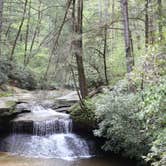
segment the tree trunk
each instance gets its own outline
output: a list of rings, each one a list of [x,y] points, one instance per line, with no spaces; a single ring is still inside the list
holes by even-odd
[[[127,72],[129,73],[131,72],[134,65],[134,58],[132,54],[132,42],[131,35],[129,27],[128,9],[128,1],[126,0],[121,0],[121,6],[123,18],[124,32],[125,47],[126,55],[126,60]]]
[[[108,30],[109,18],[109,14],[108,10],[110,5],[109,0],[105,0],[105,21],[104,25],[105,23],[104,28],[104,47],[103,54],[104,68],[105,82],[107,86],[109,84],[107,72],[107,51],[108,47],[107,43],[108,35]]]
[[[77,16],[75,15],[73,16],[74,20],[73,22],[74,22],[73,28],[75,33],[77,36],[76,40],[75,38],[73,44],[74,48],[74,52],[76,59],[78,74],[78,79],[80,92],[83,99],[88,95],[87,85],[86,80],[84,68],[83,61],[83,49],[82,32],[83,15],[83,0],[78,0],[77,3]],[[75,5],[75,0],[73,4]],[[74,9],[72,10],[75,10],[75,7],[73,7]]]
[[[163,37],[163,32],[162,19],[162,0],[158,0],[158,16],[159,20],[158,27],[159,31],[160,41],[162,41]]]
[[[14,42],[11,53],[10,58],[11,62],[13,59],[13,57],[17,43],[19,37],[22,29],[22,27],[24,23],[26,13],[28,0],[25,0],[23,12],[23,14],[20,25],[19,26],[18,33],[17,31],[16,37],[14,41]]]
[[[25,66],[27,66],[30,62],[31,58],[33,58],[33,53],[32,55],[33,49],[37,35],[40,33],[40,25],[42,20],[41,5],[41,1],[39,0],[38,13],[38,17],[37,15],[38,18],[35,29],[33,35],[32,40],[30,46],[29,53],[26,60]]]
[[[155,42],[155,21],[154,10],[153,12],[154,9],[153,8],[154,2],[149,0],[150,4],[150,10],[149,25],[149,44],[153,45]]]
[[[145,5],[145,47],[148,47],[149,41],[149,16],[148,12],[149,4],[149,0],[146,0]]]
[[[25,46],[24,59],[24,66],[26,66],[27,55],[28,45],[29,32],[30,26],[31,12],[31,0],[29,2],[28,18],[26,28],[25,42]]]
[[[114,51],[115,45],[115,39],[116,41],[115,36],[114,24],[112,24],[112,28],[111,32],[112,36],[111,47],[112,53]],[[116,20],[115,19],[115,0],[112,0],[112,16],[111,14],[112,18],[112,21]]]
[[[2,35],[2,31],[3,17],[3,0],[0,0],[0,57],[1,55],[2,42],[2,38],[1,40],[2,37],[1,38]]]
[[[107,57],[106,59],[107,51],[107,35],[108,37],[107,23],[104,28],[104,47],[103,54],[104,68],[105,82],[107,86],[109,83],[107,73]]]

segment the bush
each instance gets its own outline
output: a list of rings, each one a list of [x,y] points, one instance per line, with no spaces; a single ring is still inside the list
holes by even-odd
[[[166,80],[164,76],[159,83],[155,85],[151,86],[144,91],[144,100],[142,103],[142,108],[139,114],[139,116],[144,122],[144,126],[146,126],[147,130],[147,132],[152,139],[151,145],[151,149],[147,156],[145,157],[146,161],[148,161],[153,164],[151,165],[160,166],[165,166],[166,164]]]
[[[1,84],[5,83],[8,79],[8,74],[11,68],[11,64],[6,60],[2,59],[0,59],[0,84]]]
[[[95,108],[94,99],[95,101],[94,97],[92,101],[92,99],[88,99],[84,101],[85,105],[84,110],[81,109],[80,104],[76,104],[72,107],[71,107],[69,111],[74,123],[76,126],[77,130],[83,130],[89,132],[89,131],[92,132],[92,131],[96,126]]]
[[[19,64],[15,64],[14,62],[10,62],[10,61],[4,59],[0,59],[0,84],[7,83],[9,81],[16,86],[20,87],[21,88],[30,89],[30,90],[35,88],[37,84],[36,82],[35,77],[29,69],[25,69],[24,67]]]
[[[145,145],[147,144],[147,138],[142,127],[142,123],[141,122],[137,116],[139,109],[138,102],[139,104],[139,99],[136,95],[132,94],[128,94],[124,92],[128,89],[126,89],[126,84],[119,84],[124,86],[122,86],[114,88],[113,91],[108,94],[103,96],[101,100],[97,103],[97,108],[96,115],[98,119],[99,123],[99,129],[95,130],[94,133],[96,136],[103,137],[106,139],[105,143],[102,148],[107,151],[111,151],[115,153],[120,153],[125,156],[132,158],[132,157],[136,157],[140,158],[142,155],[146,154],[149,147]]]
[[[130,157],[144,158],[147,161],[156,166],[164,166],[166,162],[166,108],[166,81],[165,77],[161,77],[158,83],[149,85],[142,91],[137,91],[137,94],[133,94],[128,92],[127,83],[125,80],[121,81],[113,88],[111,92],[105,94],[97,101],[96,108],[96,114],[98,122],[98,129],[93,132],[97,136],[105,138],[105,143],[102,148],[107,151],[111,151],[117,153]]]
[[[14,65],[13,64],[12,69],[9,73],[9,76],[8,76],[10,79],[15,81],[15,85],[21,88],[26,89],[32,90],[36,88],[37,84],[37,82],[36,82],[34,74],[28,69],[23,67],[24,66],[18,65]]]
[[[165,166],[166,164],[166,127],[165,129],[159,132],[158,131],[158,135],[156,139],[155,140],[154,142],[153,140],[152,146],[149,153],[148,154],[145,158],[146,161],[150,162],[152,166]]]

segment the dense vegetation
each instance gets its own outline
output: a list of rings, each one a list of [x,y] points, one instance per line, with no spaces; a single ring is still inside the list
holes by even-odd
[[[46,1],[42,0],[0,0],[0,85],[5,84],[9,84],[31,90],[37,88],[57,87],[62,86],[76,89],[80,98],[80,103],[70,110],[71,114],[75,121],[93,130],[95,136],[104,138],[105,142],[102,148],[106,151],[111,151],[115,153],[119,153],[128,157],[142,159],[150,163],[155,166],[166,166],[166,56],[166,48],[165,50],[166,34],[166,2],[163,0],[122,0],[118,1],[112,0],[50,0]],[[104,86],[106,90],[99,94],[88,95],[88,92],[97,92],[100,86]]]
[[[165,166],[166,162],[165,158],[166,156],[166,146],[165,141],[166,135],[165,131],[166,127],[166,112],[165,108],[166,104],[166,83],[164,74],[162,69],[160,69],[162,62],[158,63],[158,55],[156,61],[157,71],[160,71],[159,76],[157,81],[153,74],[152,70],[148,76],[144,79],[145,82],[143,88],[144,89],[140,88],[141,82],[139,75],[141,73],[134,72],[139,69],[135,69],[131,74],[133,79],[132,82],[135,86],[136,92],[129,91],[128,82],[126,79],[120,81],[114,86],[102,94],[97,95],[96,98],[88,99],[88,109],[84,110],[87,114],[87,119],[85,116],[82,118],[81,116],[85,114],[85,113],[79,114],[79,118],[75,115],[74,118],[78,119],[80,118],[85,119],[84,121],[85,125],[90,111],[85,111],[91,109],[93,111],[95,108],[95,115],[92,119],[98,122],[98,127],[94,130],[94,134],[99,137],[105,138],[105,144],[101,147],[106,151],[111,151],[115,153],[120,153],[123,155],[128,157],[142,159],[149,162],[153,165]],[[147,57],[146,59],[145,63],[148,63]],[[76,112],[73,108],[73,113]],[[152,58],[150,56],[149,60]],[[150,60],[149,64],[152,62]],[[79,109],[76,110],[79,112]]]

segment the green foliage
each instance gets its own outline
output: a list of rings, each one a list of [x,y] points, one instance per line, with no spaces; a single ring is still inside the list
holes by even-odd
[[[1,84],[5,83],[8,79],[8,74],[11,68],[11,65],[8,61],[1,58],[0,61],[0,84]]]
[[[103,149],[107,151],[111,151],[116,153],[120,153],[131,158],[134,157],[139,157],[147,152],[148,146],[146,146],[147,142],[147,137],[142,128],[142,124],[138,117],[136,116],[139,110],[138,104],[139,102],[139,98],[133,94],[122,93],[122,88],[121,86],[118,90],[116,86],[116,89],[115,89],[108,94],[104,95],[101,100],[97,103],[97,109],[96,113],[99,123],[99,129],[94,131],[95,136],[104,137],[106,140],[105,144],[103,145]]]
[[[143,93],[143,97],[144,99],[142,103],[141,101],[142,108],[139,114],[140,116],[140,118],[144,119],[147,127],[152,131],[156,131],[156,128],[158,131],[158,128],[166,125],[166,121],[165,123],[166,117],[166,107],[165,109],[166,103],[166,81],[164,76],[163,78],[158,84],[154,85],[152,85],[146,89],[145,90]]]
[[[0,90],[0,97],[8,97],[14,95],[10,92],[1,92]]]
[[[9,73],[8,77],[12,80],[15,80],[14,84],[17,84],[15,85],[21,88],[26,89],[27,89],[31,90],[36,88],[37,83],[36,82],[34,74],[29,70],[20,65],[13,65],[12,69]]]
[[[79,125],[86,127],[84,128],[94,129],[96,125],[95,108],[94,99],[92,100],[93,99],[88,99],[84,101],[85,106],[84,106],[82,111],[82,107],[81,109],[80,104],[77,104],[72,107],[71,108],[69,111],[72,118],[73,118],[74,122],[78,124]]]
[[[8,61],[10,60],[0,59],[0,84],[1,84],[9,82],[14,85],[21,88],[30,89],[34,89],[36,86],[37,85],[34,74],[27,68],[25,68],[21,65],[17,63],[12,62]]]
[[[150,162],[152,166],[165,166],[166,164],[166,128],[164,129],[159,132],[157,132],[158,135],[156,139],[154,140],[156,141],[153,141],[151,149],[147,156],[145,158],[146,161]]]
[[[164,76],[161,81],[158,84],[151,86],[145,90],[144,95],[144,101],[140,104],[142,104],[142,108],[139,114],[139,116],[144,122],[148,135],[152,137],[151,149],[147,156],[144,158],[148,161],[152,163],[152,165],[157,166],[164,166],[166,163],[166,80]]]
[[[116,153],[120,153],[129,157],[136,157],[140,158],[143,157],[147,161],[151,163],[156,166],[164,166],[166,161],[166,146],[165,142],[166,134],[166,81],[165,76],[161,76],[157,83],[153,82],[142,91],[139,91],[135,94],[129,93],[127,83],[124,79],[121,81],[112,88],[112,91],[106,94],[102,95],[96,103],[96,114],[98,121],[98,129],[93,132],[97,136],[105,138],[105,143],[102,148],[107,151],[111,151]]]

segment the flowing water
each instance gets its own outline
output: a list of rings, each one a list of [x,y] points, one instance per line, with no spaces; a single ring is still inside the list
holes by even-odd
[[[107,158],[95,157],[94,145],[92,141],[85,139],[78,135],[72,133],[72,121],[69,115],[65,113],[57,112],[51,109],[46,109],[38,105],[33,105],[35,106],[31,106],[31,113],[27,113],[22,115],[17,118],[11,123],[12,127],[11,134],[0,138],[0,151],[8,153],[0,153],[0,166],[123,166],[127,166],[131,165],[127,162],[121,161],[120,160],[116,161],[112,158],[113,159]]]

